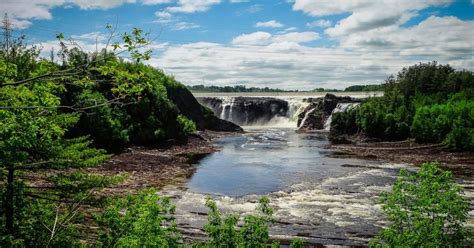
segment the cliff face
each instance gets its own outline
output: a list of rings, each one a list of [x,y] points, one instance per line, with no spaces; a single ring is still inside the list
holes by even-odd
[[[171,87],[167,87],[167,92],[169,99],[173,101],[177,107],[180,113],[184,115],[195,122],[197,129],[202,130],[206,129],[214,131],[220,131],[233,132],[244,131],[241,127],[231,122],[220,119],[209,109],[201,105],[192,94],[188,89],[181,85]]]
[[[269,97],[233,97],[228,99],[215,97],[202,97],[197,100],[209,108],[222,119],[228,120],[240,125],[250,125],[260,123],[266,123],[276,117],[284,117],[288,116],[290,109],[289,103],[285,100]]]

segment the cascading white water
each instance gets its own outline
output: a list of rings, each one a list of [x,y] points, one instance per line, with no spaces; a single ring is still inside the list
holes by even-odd
[[[232,121],[232,110],[235,99],[234,97],[223,97],[221,98],[222,102],[222,110],[220,114],[220,118],[225,120]]]
[[[295,128],[297,127],[298,115],[310,104],[307,102],[303,101],[303,99],[285,98],[279,98],[281,99],[287,102],[288,102],[288,106],[289,108],[287,113],[286,116],[276,116],[266,123],[262,123],[262,126],[277,127],[291,128]]]
[[[329,131],[330,129],[331,124],[332,120],[332,117],[334,113],[343,112],[347,111],[356,107],[361,103],[338,103],[331,113],[331,114],[325,122],[324,126],[324,130]]]
[[[248,126],[282,127],[287,128],[297,128],[298,113],[299,115],[309,103],[305,102],[302,98],[286,98],[272,97],[264,98],[250,97],[243,100],[238,97],[223,96],[225,97],[210,97],[198,99],[203,105],[209,107],[218,116],[222,119],[233,122],[239,125]],[[262,106],[266,114],[259,115],[258,111],[262,111]],[[270,101],[265,104],[258,103],[260,101]]]
[[[301,125],[297,127],[300,128],[306,123],[306,121],[309,117],[316,109],[317,108],[313,108],[311,109],[305,113],[305,115],[300,124]]]

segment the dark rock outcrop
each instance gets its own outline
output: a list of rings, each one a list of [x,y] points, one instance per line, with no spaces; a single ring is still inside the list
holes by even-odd
[[[223,120],[214,115],[214,113],[209,109],[201,105],[188,89],[183,86],[177,86],[173,87],[168,87],[167,90],[168,97],[175,103],[181,114],[185,115],[187,117],[195,122],[198,130],[202,130],[206,129],[214,131],[238,132],[243,130],[240,126],[225,120]]]
[[[298,115],[298,127],[300,131],[305,131],[323,129],[326,122],[331,115],[333,111],[339,103],[354,103],[359,102],[362,100],[352,98],[348,96],[343,97],[339,97],[329,93],[323,98],[315,99],[311,99],[311,103]]]
[[[280,116],[287,116],[290,109],[288,102],[284,100],[275,98],[267,97],[263,98],[259,97],[236,97],[232,98],[206,97],[201,97],[197,100],[205,106],[209,107],[213,112],[221,118],[232,122],[239,125],[249,125],[261,123],[265,123],[274,118]]]

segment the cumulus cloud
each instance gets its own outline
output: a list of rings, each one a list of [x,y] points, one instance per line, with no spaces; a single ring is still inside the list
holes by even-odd
[[[316,20],[312,22],[307,23],[306,26],[311,28],[316,27],[320,27],[324,28],[329,27],[333,24],[332,23],[330,20],[320,19],[321,20]]]
[[[399,61],[388,60],[386,64],[378,64],[380,57],[348,52],[338,49],[308,47],[289,42],[272,43],[262,46],[228,46],[221,44],[210,44],[196,43],[185,45],[175,45],[171,46],[163,52],[162,56],[155,57],[149,62],[153,65],[162,68],[168,73],[173,75],[179,80],[188,84],[201,84],[203,81],[208,84],[225,85],[243,82],[250,86],[259,86],[263,85],[293,89],[312,89],[318,87],[344,87],[356,83],[365,83],[380,82],[380,79],[385,78],[391,73],[399,69]]]
[[[264,45],[268,44],[272,42],[276,43],[287,42],[299,44],[300,43],[304,43],[316,40],[320,38],[318,33],[314,32],[296,32],[284,33],[273,35],[267,32],[263,32],[259,31],[260,32],[256,32],[247,34],[243,34],[236,37],[232,40],[232,44],[237,45]]]
[[[321,1],[307,0],[294,0],[293,9],[297,11],[302,11],[313,16],[325,16],[346,13],[352,13],[364,10],[375,9],[384,11],[380,12],[381,15],[393,11],[422,9],[431,6],[450,4],[453,0],[426,0],[422,1],[404,0],[379,0],[381,1],[365,0],[350,1],[344,0]]]
[[[304,43],[320,39],[320,37],[318,33],[314,32],[292,32],[288,33],[279,35],[276,35],[273,39],[274,42],[289,42],[300,43]]]
[[[267,44],[272,36],[270,33],[266,32],[256,32],[248,34],[243,34],[236,37],[232,40],[232,44],[237,45],[258,45]]]
[[[174,6],[166,8],[167,11],[173,13],[190,13],[207,11],[212,5],[218,4],[222,1],[218,0],[179,0],[178,2],[178,6]]]
[[[275,20],[270,20],[272,21],[262,22],[257,22],[255,25],[255,27],[260,27],[277,28],[285,26],[281,23]]]
[[[190,22],[178,22],[174,24],[174,29],[177,30],[183,30],[199,28],[200,26],[197,24]]]
[[[142,4],[147,5],[152,5],[163,4],[170,3],[173,1],[171,0],[142,0]]]
[[[300,0],[294,0],[293,9],[298,11],[302,11],[312,16],[326,16],[347,13],[350,15],[339,21],[336,25],[325,32],[332,37],[339,37],[356,33],[376,29],[399,27],[418,14],[418,11],[431,6],[441,6],[450,4],[453,0],[426,0],[422,1],[404,0],[392,1],[394,0],[386,0],[376,1],[368,0],[348,1],[342,0],[322,1]],[[330,23],[325,23],[321,21],[316,21],[308,24],[308,26],[317,26],[324,27],[324,25],[330,26]]]
[[[140,2],[143,4],[150,5],[168,3],[172,0],[33,0],[2,0],[1,2],[0,15],[2,16],[6,13],[8,14],[11,20],[13,27],[19,29],[23,29],[27,28],[32,24],[32,20],[51,20],[53,17],[50,11],[53,7],[76,6],[82,9],[88,10],[89,9],[108,9],[117,7],[126,3],[133,3]]]

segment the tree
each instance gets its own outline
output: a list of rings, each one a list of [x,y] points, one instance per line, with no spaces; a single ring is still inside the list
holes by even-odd
[[[108,47],[104,48],[102,57],[96,56],[92,59],[83,55],[74,40],[65,41],[62,34],[57,35],[62,47],[60,53],[63,63],[59,65],[38,57],[39,49],[35,47],[29,47],[23,43],[24,36],[12,41],[10,37],[10,26],[6,15],[4,23],[4,39],[0,53],[0,173],[2,183],[0,224],[2,225],[0,243],[1,247],[20,246],[34,247],[41,246],[68,246],[74,244],[74,237],[65,234],[73,229],[72,222],[78,217],[80,207],[93,194],[93,190],[115,182],[115,178],[110,178],[82,173],[81,168],[95,166],[109,157],[103,150],[90,147],[92,142],[87,136],[70,137],[68,132],[78,121],[84,110],[112,104],[124,104],[120,101],[139,86],[131,85],[115,85],[114,96],[101,102],[96,102],[84,107],[78,107],[76,103],[64,106],[61,96],[67,89],[66,85],[74,85],[78,87],[87,87],[91,81],[87,74],[99,64],[106,65],[109,60],[119,53],[127,52],[136,63],[150,57],[150,51],[139,52],[148,42],[141,30],[135,28],[131,34],[125,33],[121,36],[122,42],[112,42],[112,53],[108,54]],[[32,184],[27,178],[50,170],[56,170],[53,174],[42,179],[47,180],[41,185]],[[111,31],[110,41],[116,35]]]
[[[390,227],[385,229],[371,242],[371,246],[376,247],[461,247],[468,241],[468,232],[464,227],[467,217],[469,209],[469,205],[463,197],[463,191],[461,187],[454,182],[451,172],[445,171],[439,168],[437,164],[433,163],[424,163],[416,174],[411,174],[407,171],[402,169],[399,177],[395,183],[391,191],[383,194],[382,197],[383,209],[391,223]]]

